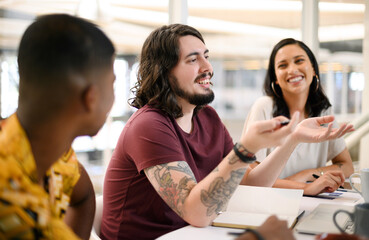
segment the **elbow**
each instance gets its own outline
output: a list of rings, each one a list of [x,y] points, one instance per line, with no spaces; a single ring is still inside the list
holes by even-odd
[[[208,226],[212,224],[213,219],[209,220],[209,218],[195,217],[187,219],[184,220],[191,225],[191,226],[199,228],[203,228]]]
[[[199,228],[203,228],[208,226],[212,223],[206,222],[195,221],[188,224],[192,225],[191,226]]]

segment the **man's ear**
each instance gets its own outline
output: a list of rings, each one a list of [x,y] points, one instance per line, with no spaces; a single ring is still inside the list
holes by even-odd
[[[94,108],[95,110],[98,100],[98,95],[97,86],[93,85],[89,85],[85,90],[83,93],[82,98],[82,104],[84,108],[87,112],[89,112],[93,111]]]

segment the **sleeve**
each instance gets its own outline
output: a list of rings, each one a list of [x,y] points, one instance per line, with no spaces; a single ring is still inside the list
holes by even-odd
[[[271,98],[266,96],[260,98],[253,104],[251,109],[245,121],[244,129],[243,132],[245,132],[251,123],[259,121],[272,119],[272,114],[273,102]],[[268,148],[264,148],[255,153],[256,158],[258,162],[262,162],[272,151],[274,149]]]
[[[224,154],[223,158],[227,156],[233,148],[234,142],[233,144],[233,140],[225,126],[223,125],[224,132],[225,136],[224,153]]]
[[[327,161],[328,161],[334,158],[338,155],[346,148],[346,144],[344,139],[345,138],[342,137],[332,140],[329,141],[328,148]],[[335,121],[334,120],[333,127],[335,128],[339,127],[338,123]]]
[[[146,168],[160,164],[176,161],[185,161],[184,156],[179,139],[169,118],[154,112],[150,112],[134,120],[126,133],[124,146],[130,159],[134,162],[139,172]]]
[[[338,155],[346,148],[346,144],[344,138],[342,137],[332,140],[330,140],[328,146],[327,161],[331,160],[332,159]],[[330,107],[321,114],[323,116],[330,115],[334,114],[331,112],[333,112],[332,107]],[[338,128],[339,126],[338,122],[335,119],[333,123],[333,128]]]

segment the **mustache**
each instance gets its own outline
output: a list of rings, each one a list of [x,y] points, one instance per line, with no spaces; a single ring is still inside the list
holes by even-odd
[[[204,73],[203,73],[199,75],[195,78],[195,82],[199,81],[201,78],[205,78],[205,77],[209,76],[209,81],[210,79],[211,80],[214,74],[213,72],[206,72]],[[210,84],[212,85],[214,84],[210,81]]]

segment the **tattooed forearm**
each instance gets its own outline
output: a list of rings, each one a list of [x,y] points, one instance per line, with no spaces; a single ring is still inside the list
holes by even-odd
[[[183,217],[183,204],[185,200],[196,183],[196,180],[189,166],[180,162],[177,166],[165,164],[160,165],[149,168],[146,171],[154,175],[156,181],[159,185],[158,193],[163,199],[179,216]],[[180,172],[187,174],[180,179],[178,183],[174,181],[171,174],[171,169]]]
[[[207,216],[210,216],[215,213],[216,214],[223,210],[223,208],[228,202],[233,193],[239,184],[244,175],[246,168],[242,168],[231,172],[231,177],[226,181],[221,177],[216,178],[210,186],[208,191],[204,190],[201,191],[201,200],[204,205],[208,207],[207,212]]]

